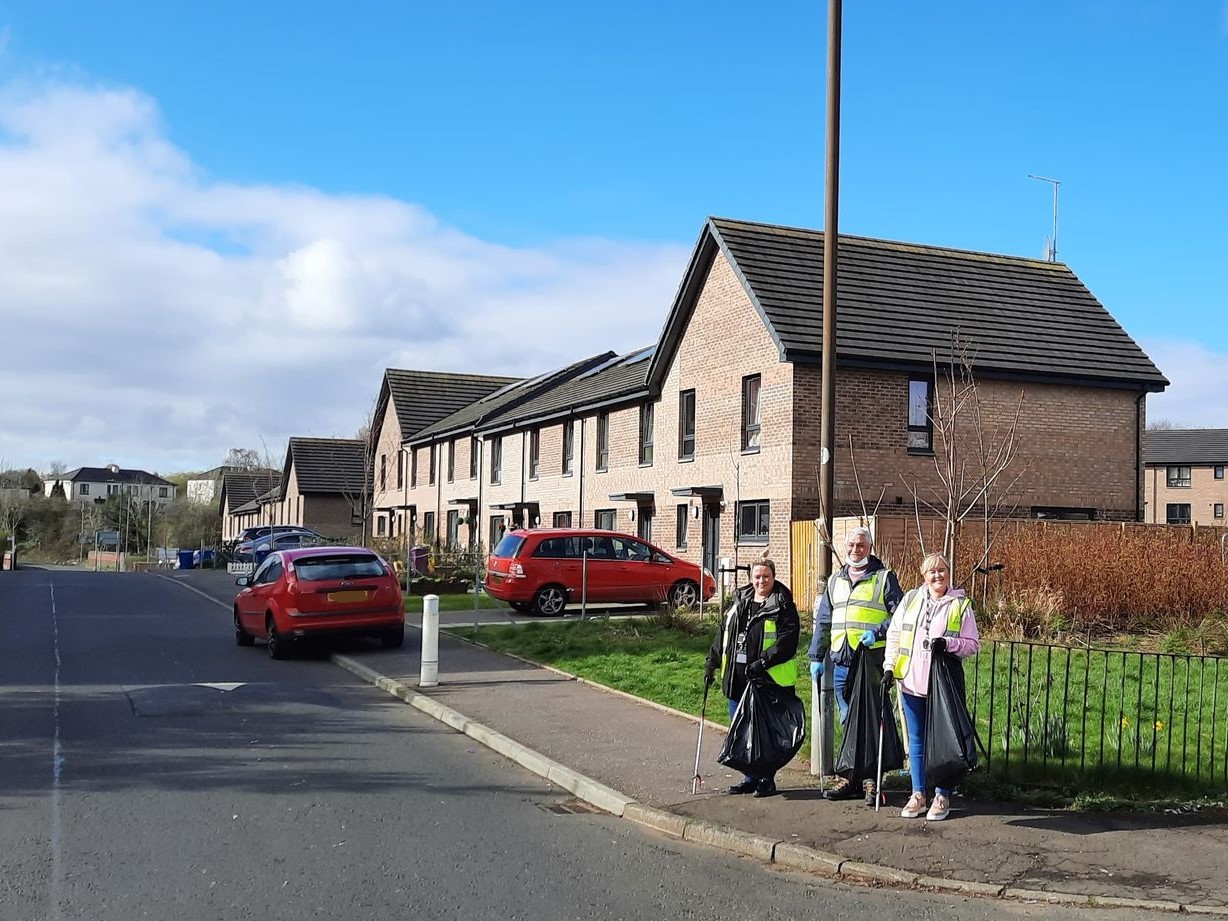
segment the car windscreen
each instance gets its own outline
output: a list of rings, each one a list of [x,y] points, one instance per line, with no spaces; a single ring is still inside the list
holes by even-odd
[[[524,542],[524,537],[519,535],[507,534],[500,541],[494,550],[492,556],[504,558],[510,558],[515,556]]]
[[[387,575],[383,565],[378,558],[369,554],[336,554],[324,556],[314,556],[295,559],[292,564],[299,581],[318,581],[377,577]]]

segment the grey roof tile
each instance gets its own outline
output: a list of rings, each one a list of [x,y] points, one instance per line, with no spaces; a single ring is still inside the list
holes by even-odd
[[[1185,465],[1190,466],[1203,465],[1228,465],[1228,429],[1205,428],[1201,429],[1150,429],[1145,431],[1143,453],[1144,463],[1150,465]]]
[[[520,379],[513,377],[395,369],[386,369],[375,417],[377,425],[382,425],[387,399],[392,398],[403,438],[407,438],[493,392]]]
[[[293,467],[298,490],[303,493],[324,492],[342,492],[361,495],[364,489],[365,471],[365,442],[360,439],[340,439],[292,437],[288,445],[282,481],[289,482],[289,470]]]

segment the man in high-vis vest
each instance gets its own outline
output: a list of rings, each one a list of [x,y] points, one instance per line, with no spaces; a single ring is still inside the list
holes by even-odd
[[[812,641],[808,651],[812,678],[817,683],[821,680],[825,661],[830,650],[833,667],[833,684],[841,724],[847,723],[849,706],[844,693],[855,650],[860,646],[866,646],[874,653],[881,668],[886,642],[886,633],[891,617],[903,595],[897,576],[872,554],[873,541],[869,528],[857,527],[850,532],[846,540],[846,563],[830,579],[815,601]],[[826,795],[830,799],[851,799],[864,794],[850,784]],[[873,804],[875,791],[864,791],[869,804]]]

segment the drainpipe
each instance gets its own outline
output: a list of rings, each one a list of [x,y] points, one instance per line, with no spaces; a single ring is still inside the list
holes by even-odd
[[[1136,496],[1135,521],[1141,522],[1145,519],[1143,515],[1142,482],[1143,424],[1144,403],[1146,395],[1145,391],[1140,393],[1136,399],[1136,447],[1135,470],[1135,488]]]
[[[579,508],[577,527],[585,527],[584,514],[584,473],[585,417],[580,417],[580,428],[579,447],[577,459],[578,471],[577,477],[579,490],[578,508]]]

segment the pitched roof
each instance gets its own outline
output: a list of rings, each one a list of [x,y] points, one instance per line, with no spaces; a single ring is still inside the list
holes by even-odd
[[[980,374],[1161,391],[1169,383],[1148,357],[1066,265],[1045,261],[841,235],[838,242],[837,360],[840,365],[923,371],[950,354],[953,333],[969,344],[973,367]],[[706,275],[718,252],[727,257],[780,349],[782,361],[818,362],[822,353],[823,232],[710,217],[705,226],[666,325],[649,380],[659,383],[684,331]]]
[[[161,477],[143,470],[103,467],[79,467],[56,478],[60,480],[75,482],[81,481],[88,482],[129,483],[148,485],[161,485],[170,486],[174,484]]]
[[[275,489],[279,487],[281,480],[281,472],[274,470],[243,471],[228,472],[223,475],[222,485],[218,497],[220,507],[225,509],[228,499],[231,511],[238,511],[240,507],[254,501],[258,495],[263,494],[271,488]]]
[[[383,423],[387,401],[391,399],[399,422],[402,439],[408,438],[430,425],[495,391],[520,380],[514,377],[394,369],[386,369],[376,407],[374,440],[378,442],[380,428]]]
[[[1151,465],[1228,465],[1228,429],[1207,429],[1150,429],[1145,431],[1143,451],[1144,464]]]
[[[607,351],[533,378],[516,381],[468,405],[422,430],[406,440],[412,444],[424,443],[465,432],[487,429],[530,400],[616,358],[613,352]]]
[[[615,357],[553,388],[544,391],[508,412],[500,414],[499,424],[482,427],[486,431],[496,431],[523,425],[540,423],[552,418],[570,415],[585,410],[644,398],[647,394],[647,372],[656,347],[647,347]]]
[[[320,492],[344,492],[360,495],[364,492],[365,470],[365,442],[361,439],[335,439],[300,437],[292,437],[288,443],[282,482],[289,482],[289,472],[293,467],[298,490],[303,493]]]

